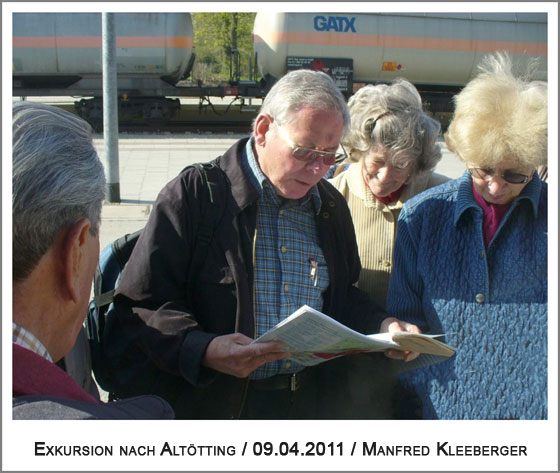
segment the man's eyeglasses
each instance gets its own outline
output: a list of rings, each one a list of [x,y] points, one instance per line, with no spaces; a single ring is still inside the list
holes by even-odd
[[[281,136],[291,149],[292,151],[292,156],[299,161],[308,162],[312,162],[319,158],[322,158],[324,165],[331,166],[342,161],[348,157],[342,145],[343,153],[324,151],[304,147],[296,145],[290,138],[285,129],[277,125],[279,131]]]
[[[509,170],[505,170],[502,174],[496,174],[496,170],[489,168],[490,169],[478,168],[468,168],[468,172],[474,177],[477,177],[485,180],[489,180],[493,176],[497,175],[504,179],[507,182],[511,184],[526,184],[529,180],[530,176]]]

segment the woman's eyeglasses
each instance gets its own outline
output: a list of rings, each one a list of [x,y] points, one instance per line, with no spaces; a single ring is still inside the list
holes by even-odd
[[[307,162],[312,162],[319,158],[322,158],[324,165],[331,166],[342,161],[348,157],[342,145],[343,153],[324,151],[303,147],[295,144],[290,138],[285,129],[277,125],[279,131],[281,136],[291,149],[291,153],[294,158],[300,161]]]
[[[486,169],[482,168],[468,168],[468,172],[473,176],[481,179],[488,180],[493,176],[497,175],[504,179],[507,182],[511,184],[526,184],[529,180],[530,176],[509,170],[505,170],[502,174],[496,174],[495,170],[490,168]]]

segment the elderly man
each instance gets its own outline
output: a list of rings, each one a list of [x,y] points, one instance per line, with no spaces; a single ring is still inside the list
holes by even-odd
[[[279,419],[328,417],[329,382],[327,367],[305,368],[291,361],[277,342],[255,344],[251,341],[306,304],[363,333],[392,329],[417,331],[416,327],[386,316],[368,297],[353,285],[359,277],[360,265],[352,221],[344,198],[322,177],[336,159],[341,136],[349,124],[349,113],[343,97],[330,77],[321,72],[297,71],[285,75],[269,92],[254,123],[253,136],[240,140],[219,159],[219,167],[227,179],[223,179],[223,216],[218,223],[204,263],[193,282],[189,276],[196,232],[205,216],[201,202],[209,197],[196,171],[185,171],[161,191],[147,224],[122,275],[117,294],[114,322],[109,328],[107,353],[114,353],[111,365],[122,382],[117,396],[154,392],[169,400],[180,418],[207,418]],[[413,358],[415,354],[399,353],[392,356]]]
[[[71,350],[82,327],[90,295],[92,280],[99,256],[99,226],[105,183],[103,169],[92,143],[91,129],[86,122],[72,114],[52,107],[34,103],[18,102],[13,105],[13,411],[14,419],[92,419],[173,418],[173,411],[163,399],[153,396],[102,405],[55,364]]]

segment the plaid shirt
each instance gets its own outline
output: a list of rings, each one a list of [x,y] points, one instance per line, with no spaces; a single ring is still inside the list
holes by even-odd
[[[29,331],[13,322],[12,325],[12,335],[13,333],[12,341],[17,344],[32,351],[46,359],[51,362],[53,362],[52,358],[45,347],[39,340],[39,339],[30,332]]]
[[[318,242],[314,215],[320,211],[321,202],[318,190],[315,186],[303,198],[296,200],[282,198],[277,194],[269,180],[262,172],[252,152],[252,139],[248,142],[243,159],[243,168],[261,195],[258,203],[254,251],[254,298],[256,337],[260,336],[290,315],[301,306],[305,304],[318,310],[323,308],[323,293],[329,285],[329,277],[325,259]],[[263,365],[249,376],[253,379],[263,378],[275,375],[300,371],[304,367],[290,360],[283,360]]]

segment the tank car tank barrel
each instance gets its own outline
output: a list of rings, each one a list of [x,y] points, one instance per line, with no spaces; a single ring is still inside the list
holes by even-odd
[[[119,164],[118,149],[118,103],[116,53],[116,41],[114,13],[102,13],[103,77],[103,101],[104,105],[103,110],[105,148],[106,150],[106,176],[107,180],[106,189],[106,200],[111,203],[115,203],[120,202]]]

